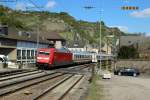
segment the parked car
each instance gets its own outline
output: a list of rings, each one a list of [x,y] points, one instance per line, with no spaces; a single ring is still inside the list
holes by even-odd
[[[102,78],[105,79],[111,79],[111,73],[108,71],[104,71],[102,74]]]
[[[116,75],[118,75],[122,76],[120,75],[128,76],[132,76],[136,77],[136,76],[140,75],[140,73],[138,69],[134,68],[121,68],[114,71],[115,76]]]
[[[1,55],[0,53],[0,67],[6,67],[7,65],[7,57],[5,55]]]

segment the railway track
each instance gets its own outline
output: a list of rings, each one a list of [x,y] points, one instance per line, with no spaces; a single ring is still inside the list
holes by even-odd
[[[44,72],[40,70],[36,70],[38,71],[31,71],[24,73],[20,73],[15,75],[7,76],[0,78],[0,82],[8,80],[17,78],[22,77],[28,76],[31,75],[35,74],[33,75]]]
[[[83,77],[83,75],[78,76],[76,75],[69,74],[66,74],[62,75],[58,77],[56,77],[50,80],[48,80],[44,82],[39,83],[35,85],[27,87],[16,92],[5,95],[0,98],[0,99],[7,100],[11,100],[9,99],[14,100],[49,100],[47,99],[56,100],[62,100],[68,93]],[[65,85],[66,88],[65,89],[62,89],[61,92],[56,95],[54,95],[55,93],[53,92],[58,91],[63,87],[64,88]],[[66,86],[68,83],[69,85],[66,87]]]
[[[49,100],[47,99],[56,100],[63,100],[63,99],[69,92],[70,91],[71,91],[74,86],[83,78],[83,75],[71,75],[70,77],[66,79],[61,81],[61,82],[56,83],[54,86],[50,87],[44,91],[44,92],[37,96],[38,97],[33,98],[33,100]]]
[[[0,72],[0,78],[14,75],[25,73],[36,71],[37,70],[25,70],[19,69],[21,70],[11,70]]]
[[[12,92],[14,92],[23,88],[36,84],[52,78],[53,74],[54,74],[54,75],[59,73],[51,72],[45,72],[41,73],[37,75],[33,76],[35,75],[25,76],[27,77],[22,77],[15,79],[3,81],[0,83],[0,96],[2,96],[6,94],[8,94]]]
[[[64,68],[54,70],[57,72],[63,72],[73,74],[79,74],[84,73],[85,69],[86,71],[90,69],[91,66],[94,66],[94,64],[83,64],[85,65],[80,65],[72,67]]]
[[[4,77],[0,78],[0,99],[5,100],[49,100],[47,99],[56,100],[63,100],[74,87],[83,79],[84,75],[80,75],[72,73],[65,72],[49,71],[35,71],[33,72],[25,73],[11,76],[7,77]],[[82,69],[88,68],[89,65],[80,65],[79,67],[66,69],[69,70],[74,70],[78,71]],[[61,90],[60,94],[58,91],[60,91]],[[56,94],[58,95],[55,95]]]
[[[83,75],[81,76],[75,81],[73,83],[68,89],[65,89],[67,90],[63,93],[62,94],[58,99],[58,100],[62,100],[66,97],[64,96],[67,96],[69,92],[73,89],[73,86],[74,88],[76,84],[77,85],[81,80],[84,76]]]

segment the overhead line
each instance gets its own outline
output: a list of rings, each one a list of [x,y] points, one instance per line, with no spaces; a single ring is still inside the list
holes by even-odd
[[[16,2],[18,0],[0,0],[0,2]]]
[[[41,8],[37,6],[32,0],[27,0],[30,2],[38,9],[41,11],[43,10],[41,9],[39,9]]]

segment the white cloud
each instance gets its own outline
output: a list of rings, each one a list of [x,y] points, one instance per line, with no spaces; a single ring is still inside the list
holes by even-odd
[[[137,11],[133,12],[130,14],[132,17],[141,18],[150,18],[150,8],[147,8],[141,11]]]
[[[16,10],[25,10],[25,4],[20,2],[16,4]]]
[[[117,26],[109,26],[112,27],[116,27],[120,29],[120,30],[124,32],[128,32],[128,27],[126,26],[121,26],[115,25]]]
[[[52,0],[48,1],[45,7],[48,8],[53,8],[56,4],[56,2],[54,1],[50,1]]]
[[[33,4],[29,3],[28,2],[27,7],[35,7]]]

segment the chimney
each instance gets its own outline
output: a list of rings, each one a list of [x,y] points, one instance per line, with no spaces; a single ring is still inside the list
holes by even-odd
[[[62,42],[60,41],[56,41],[55,44],[55,48],[60,49],[58,48],[62,48]]]

